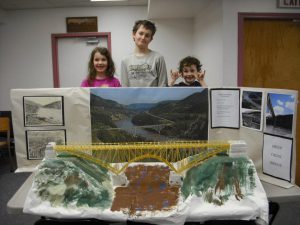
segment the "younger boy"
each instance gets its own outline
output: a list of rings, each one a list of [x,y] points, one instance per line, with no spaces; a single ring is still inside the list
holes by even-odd
[[[171,79],[169,85],[170,86],[196,86],[207,87],[207,86],[204,80],[205,75],[205,71],[202,71],[201,68],[202,66],[200,62],[197,58],[190,56],[188,56],[181,60],[180,63],[179,67],[179,71],[172,72],[172,69],[171,72]],[[184,81],[177,84],[175,84],[176,80],[181,76],[184,80]]]

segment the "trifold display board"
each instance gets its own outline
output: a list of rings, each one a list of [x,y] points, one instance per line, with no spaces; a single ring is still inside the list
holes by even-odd
[[[104,142],[135,142],[189,140],[244,140],[248,145],[247,154],[254,162],[257,172],[265,175],[275,182],[285,182],[293,184],[295,180],[296,147],[295,128],[298,91],[278,89],[238,88],[173,88],[79,88],[17,89],[11,90],[12,109],[16,153],[18,166],[18,171],[31,171],[40,163],[44,156],[45,147],[48,142],[55,142],[59,144],[86,144]]]

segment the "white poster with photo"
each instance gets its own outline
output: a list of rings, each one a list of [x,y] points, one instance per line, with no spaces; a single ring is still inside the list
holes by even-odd
[[[243,91],[242,89],[241,100],[241,127],[244,127],[255,130],[262,131],[263,125],[263,113],[262,108],[264,104],[263,102],[264,98],[264,93],[261,91],[250,90],[244,89]]]
[[[239,118],[240,110],[239,104],[240,100],[240,90],[238,89],[211,89],[211,127],[214,128],[239,128],[240,122]]]
[[[291,173],[292,157],[292,153],[293,141],[292,139],[275,136],[266,134],[264,134],[263,155],[263,173],[279,178],[284,180],[291,181]]]
[[[90,89],[86,88],[41,88],[37,89],[11,89],[12,112],[14,135],[15,146],[17,165],[17,172],[32,172],[40,162],[44,155],[46,144],[52,141],[63,144],[90,144],[92,139],[91,134],[90,104],[89,99],[90,93]]]

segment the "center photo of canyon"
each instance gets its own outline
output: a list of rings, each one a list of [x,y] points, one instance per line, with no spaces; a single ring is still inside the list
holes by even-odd
[[[204,88],[145,88],[141,89],[137,88],[108,88],[106,89],[91,89],[90,98],[91,123],[92,131],[92,143],[99,143],[126,142],[157,142],[183,140],[207,140],[208,136],[208,90]]]

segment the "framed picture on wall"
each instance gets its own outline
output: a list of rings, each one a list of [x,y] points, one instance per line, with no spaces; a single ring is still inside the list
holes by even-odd
[[[67,17],[66,19],[67,31],[68,33],[85,32],[98,32],[98,30],[97,17]]]

